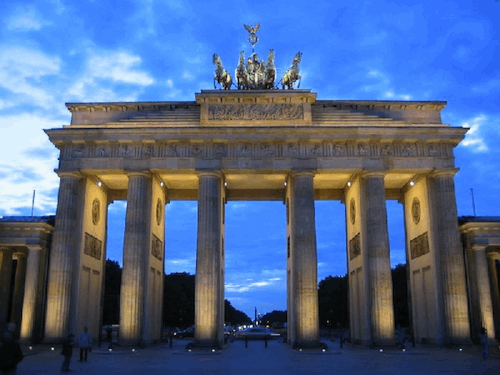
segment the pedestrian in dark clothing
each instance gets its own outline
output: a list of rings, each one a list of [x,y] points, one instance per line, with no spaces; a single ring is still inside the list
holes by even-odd
[[[88,328],[86,325],[83,332],[79,335],[78,342],[80,349],[80,358],[79,362],[87,361],[87,356],[89,351],[91,351],[92,345],[92,341],[91,336],[88,332]]]
[[[489,342],[487,334],[487,330],[483,327],[481,329],[481,335],[480,337],[481,341],[482,353],[483,359],[486,359],[488,357],[489,353]]]
[[[61,370],[63,372],[67,372],[71,371],[69,368],[70,363],[72,355],[73,347],[73,338],[76,337],[72,334],[69,334],[63,343],[63,346],[61,354],[64,356],[64,359]]]
[[[9,330],[4,331],[4,341],[0,348],[0,370],[1,374],[6,375],[15,375],[17,371],[17,365],[24,357],[20,346],[18,342],[13,339],[13,333]]]

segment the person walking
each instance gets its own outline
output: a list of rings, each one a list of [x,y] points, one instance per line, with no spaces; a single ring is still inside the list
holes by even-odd
[[[13,332],[7,329],[4,333],[4,341],[0,347],[0,370],[1,374],[6,375],[15,375],[17,371],[18,364],[24,357],[20,346],[18,342],[14,340]]]
[[[88,331],[88,327],[86,326],[85,325],[83,332],[79,335],[78,342],[80,349],[80,358],[79,362],[87,361],[88,352],[91,351],[92,345],[92,341],[91,336]]]
[[[487,330],[483,327],[482,326],[480,333],[481,331],[480,342],[481,340],[482,353],[483,359],[486,359],[488,357],[489,353],[489,342],[487,334]]]
[[[62,352],[61,353],[64,357],[64,359],[61,370],[63,372],[68,372],[72,371],[69,368],[70,363],[72,355],[73,347],[73,342],[74,334],[70,333],[64,341],[63,344]]]

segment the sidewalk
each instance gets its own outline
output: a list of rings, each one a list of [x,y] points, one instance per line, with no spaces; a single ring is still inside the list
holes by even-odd
[[[188,352],[184,349],[189,340],[175,340],[171,349],[167,344],[144,349],[124,348],[117,347],[111,353],[103,347],[94,349],[89,355],[89,362],[79,363],[79,349],[75,347],[71,364],[72,374],[90,374],[101,375],[124,374],[144,375],[171,374],[233,374],[237,375],[256,374],[326,374],[339,373],[352,375],[357,374],[402,374],[406,375],[419,374],[471,374],[500,374],[500,357],[495,355],[485,360],[481,359],[480,347],[470,347],[463,350],[431,347],[424,346],[403,352],[397,349],[381,351],[349,346],[339,347],[338,343],[327,342],[329,348],[326,352],[316,351],[294,351],[287,345],[275,340],[269,341],[266,349],[263,341],[249,341],[246,349],[244,341],[235,341],[227,345],[224,350],[212,352]],[[63,360],[60,347],[37,346],[30,350],[24,347],[25,357],[18,367],[18,375],[39,374],[58,374]]]

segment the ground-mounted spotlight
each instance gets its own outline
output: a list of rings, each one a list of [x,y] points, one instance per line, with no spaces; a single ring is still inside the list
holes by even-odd
[[[51,350],[54,351],[56,349],[53,347],[51,347]]]
[[[162,187],[164,186],[164,182],[162,180],[160,183],[161,188]]]
[[[402,351],[405,352],[405,349],[403,347]]]
[[[112,352],[112,348],[110,348],[109,347],[108,352]]]
[[[322,352],[326,352],[326,351],[323,347]]]
[[[32,350],[34,348],[31,346],[29,346],[29,350]]]
[[[411,185],[409,186],[414,186],[415,185],[415,181],[411,180],[409,184]]]
[[[459,351],[462,351],[462,348],[459,348]]]
[[[349,187],[352,185],[351,181],[348,181],[347,184],[348,188]]]
[[[135,348],[132,348],[132,352],[135,352]]]
[[[212,352],[215,352],[215,349],[212,349]]]
[[[228,183],[227,185],[227,182],[224,182],[224,186],[227,187]]]
[[[188,348],[188,352],[191,352],[193,350],[189,349]]]
[[[101,187],[102,186],[102,182],[100,181],[98,181],[97,184],[98,187]]]
[[[287,186],[287,182],[285,180],[284,184],[285,188]]]
[[[383,349],[380,349],[380,352],[383,352]]]

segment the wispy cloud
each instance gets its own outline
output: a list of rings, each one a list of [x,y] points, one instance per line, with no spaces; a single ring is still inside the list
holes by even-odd
[[[155,81],[148,72],[140,69],[141,61],[141,57],[122,51],[106,51],[98,54],[92,53],[88,56],[83,73],[68,89],[68,94],[77,100],[104,101],[113,101],[117,100],[126,101],[135,101],[142,87],[151,86]],[[117,85],[127,85],[132,87],[126,88],[120,87],[120,91],[114,87]]]
[[[55,56],[50,56],[41,51],[20,46],[0,46],[0,87],[4,88],[13,94],[7,102],[19,104],[34,105],[48,109],[53,108],[55,100],[49,86],[45,87],[42,83],[45,77],[50,76],[54,76],[60,73],[61,61],[59,57]]]
[[[482,129],[484,124],[487,120],[487,117],[483,114],[475,117],[462,123],[461,126],[463,127],[470,128],[466,135],[464,140],[459,144],[463,147],[467,147],[474,152],[485,152],[489,150],[483,138]]]
[[[11,30],[20,31],[37,31],[46,26],[52,24],[43,18],[34,6],[30,5],[25,5],[23,6],[16,7],[9,17],[7,19],[6,23],[7,29]]]

